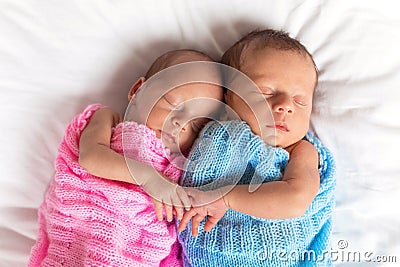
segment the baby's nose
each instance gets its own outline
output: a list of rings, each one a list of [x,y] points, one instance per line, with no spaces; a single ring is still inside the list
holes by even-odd
[[[174,131],[178,132],[182,132],[181,131],[185,132],[187,130],[188,124],[189,123],[185,122],[185,118],[180,116],[175,116],[171,118],[171,122],[173,126],[176,130]]]
[[[294,111],[293,104],[290,97],[282,95],[276,99],[274,106],[274,110],[277,112],[281,113],[285,113],[292,114]]]
[[[180,127],[181,124],[178,118],[177,117],[173,117],[171,121],[172,121],[173,126],[178,127]]]

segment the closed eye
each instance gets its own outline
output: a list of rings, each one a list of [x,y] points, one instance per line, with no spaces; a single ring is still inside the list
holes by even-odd
[[[268,87],[262,87],[264,88],[260,88],[262,94],[265,98],[269,98],[273,96],[275,93],[273,89]]]
[[[177,106],[176,102],[171,99],[170,99],[165,96],[162,97],[170,106],[175,107]]]
[[[307,106],[307,102],[304,98],[300,97],[294,97],[294,99],[295,103],[301,106]]]
[[[262,93],[262,94],[265,98],[269,98],[273,96],[275,94],[271,93]]]

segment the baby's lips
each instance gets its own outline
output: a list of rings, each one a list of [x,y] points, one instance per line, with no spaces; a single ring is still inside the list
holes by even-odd
[[[284,122],[277,122],[273,125],[267,125],[268,128],[274,128],[278,130],[284,131],[285,132],[289,132],[289,129],[286,123]]]
[[[168,133],[163,131],[161,135],[163,140],[164,140],[171,144],[175,144],[176,142],[176,137]]]

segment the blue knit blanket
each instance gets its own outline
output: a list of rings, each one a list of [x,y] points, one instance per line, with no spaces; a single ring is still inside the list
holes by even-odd
[[[179,233],[178,238],[183,247],[183,258],[185,266],[300,266],[331,266],[330,252],[331,216],[334,205],[335,167],[333,157],[326,147],[311,133],[307,133],[305,139],[315,146],[319,154],[320,189],[317,195],[305,213],[300,217],[288,219],[263,219],[237,212],[230,209],[210,232],[205,232],[203,227],[205,220],[200,223],[199,234],[194,238],[191,234],[191,222],[185,230]],[[252,133],[248,125],[241,121],[229,121],[225,122],[211,122],[204,127],[191,152],[181,184],[188,187],[195,187],[204,186],[209,190],[231,184],[252,184],[258,181],[267,182],[281,180],[290,155],[285,149],[268,146],[257,136]]]

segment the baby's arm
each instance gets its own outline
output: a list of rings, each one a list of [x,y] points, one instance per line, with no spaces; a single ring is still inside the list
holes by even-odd
[[[261,218],[276,219],[280,219],[296,217],[303,215],[311,203],[318,192],[320,183],[320,178],[318,170],[318,152],[312,144],[306,141],[302,140],[288,149],[290,155],[290,159],[284,173],[282,181],[274,181],[261,184],[257,190],[253,192],[249,193],[249,184],[237,185],[230,191],[218,199],[214,198],[217,194],[213,191],[209,191],[209,195],[215,199],[213,202],[203,202],[210,204],[201,205],[197,207],[193,207],[190,211],[185,213],[180,223],[178,230],[181,231],[185,229],[190,220],[192,220],[192,235],[196,236],[201,221],[207,216],[207,220],[204,226],[205,231],[210,231],[222,217],[229,208],[239,212],[254,216]],[[197,192],[197,190],[190,190],[189,195],[193,198],[204,198],[207,192]],[[231,185],[217,190],[220,195],[231,189]]]
[[[90,173],[96,176],[112,180],[114,180],[137,184],[131,175],[125,161],[124,157],[119,154],[110,148],[112,128],[121,121],[119,114],[114,112],[108,108],[103,108],[96,111],[92,116],[90,121],[83,131],[80,138],[79,149],[79,164],[83,167]]]
[[[182,188],[157,172],[150,166],[135,160],[126,159],[121,155],[110,148],[112,128],[121,121],[120,115],[107,108],[103,108],[95,112],[90,121],[82,133],[80,140],[80,144],[79,164],[92,174],[107,179],[121,181],[141,185],[152,198],[154,203],[158,219],[162,221],[162,209],[165,208],[168,222],[172,220],[172,206],[174,206],[178,217],[182,216],[181,206],[190,207],[190,201]],[[135,174],[139,173],[141,176],[132,177],[130,170]],[[129,161],[129,170],[126,160]]]
[[[257,190],[251,193],[248,190],[248,185],[236,185],[230,192],[224,196],[224,200],[230,208],[236,211],[262,218],[279,219],[297,217],[303,215],[311,203],[318,192],[320,183],[320,178],[318,170],[318,152],[312,144],[304,140],[301,140],[289,149],[290,158],[281,181],[275,181],[261,184]]]

